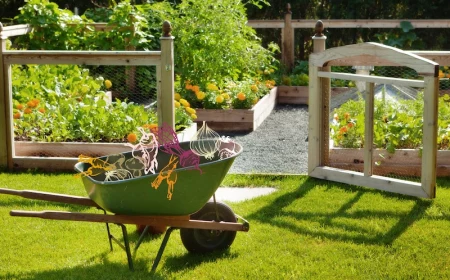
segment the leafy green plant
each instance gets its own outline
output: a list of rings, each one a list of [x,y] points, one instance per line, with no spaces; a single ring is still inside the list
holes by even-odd
[[[27,140],[55,142],[74,141],[81,141],[96,142],[100,141],[111,142],[119,142],[126,141],[126,136],[137,129],[137,127],[158,122],[155,110],[146,109],[141,105],[130,102],[118,100],[108,104],[105,94],[106,88],[112,86],[111,81],[105,81],[101,76],[94,78],[89,75],[89,70],[80,68],[74,65],[36,65],[22,66],[14,65],[12,73],[13,77],[13,112],[15,139],[20,140]],[[192,123],[192,115],[177,109],[175,114],[176,120],[176,130],[182,130]]]
[[[247,76],[253,76],[258,69],[269,67],[275,60],[271,51],[262,47],[260,40],[256,35],[255,30],[246,25],[247,20],[244,3],[237,1],[227,0],[218,2],[213,0],[194,0],[181,2],[177,7],[178,17],[173,22],[173,33],[176,38],[175,44],[176,54],[175,59],[176,71],[180,76],[182,81],[188,80],[193,84],[202,85],[214,81],[222,83],[227,79],[239,80]],[[251,4],[260,4],[264,1],[247,1]]]
[[[385,102],[382,100],[375,100],[374,119],[374,136],[373,143],[376,148],[385,149],[390,153],[394,153],[396,149],[417,149],[421,148],[423,135],[422,131],[423,123],[423,95],[419,94],[416,100],[401,100],[397,103],[393,102]],[[362,148],[366,144],[364,141],[364,101],[361,97],[357,100],[350,100],[346,102],[340,107],[334,110],[334,114],[332,122],[330,125],[332,138],[335,146],[345,148]],[[438,149],[450,149],[449,143],[450,135],[450,96],[447,93],[439,98],[439,103],[438,112],[439,116],[438,127]]]

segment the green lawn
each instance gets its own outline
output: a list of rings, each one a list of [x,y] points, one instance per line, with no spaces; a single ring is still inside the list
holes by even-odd
[[[125,253],[118,246],[110,253],[104,224],[73,222],[14,217],[8,216],[11,209],[36,210],[54,210],[88,212],[99,212],[85,207],[24,199],[16,196],[0,195],[0,279],[266,279],[450,279],[450,179],[438,179],[437,198],[433,200],[419,199],[299,176],[228,175],[223,183],[228,186],[275,186],[279,191],[248,201],[229,204],[236,213],[246,218],[250,223],[250,232],[237,232],[236,240],[228,251],[202,255],[190,255],[183,246],[177,231],[173,233],[154,276],[149,273],[162,237],[149,238],[142,244],[135,257],[135,272],[129,271]],[[72,174],[49,175],[24,173],[20,174],[2,173],[0,177],[0,187],[19,189],[30,189],[76,195],[86,195],[80,179],[74,178]],[[128,225],[132,247],[138,238],[134,225]],[[118,226],[112,225],[113,234],[119,237],[121,232]]]

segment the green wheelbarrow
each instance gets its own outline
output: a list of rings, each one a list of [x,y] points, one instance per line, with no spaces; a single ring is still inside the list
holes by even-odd
[[[152,273],[156,270],[171,233],[176,229],[180,229],[181,240],[188,251],[194,253],[205,253],[229,248],[234,241],[237,231],[249,231],[249,222],[236,214],[224,203],[216,201],[215,193],[231,166],[234,160],[242,151],[242,147],[235,142],[222,141],[216,151],[208,159],[187,154],[181,155],[181,151],[189,151],[193,141],[177,143],[177,148],[163,149],[158,151],[154,149],[146,151],[144,159],[151,158],[156,159],[159,167],[153,166],[155,174],[145,174],[142,153],[137,157],[135,151],[98,158],[86,158],[75,165],[75,169],[81,177],[89,198],[83,197],[27,190],[22,191],[0,188],[0,193],[20,196],[26,198],[81,205],[100,209],[102,213],[89,213],[50,211],[30,211],[14,210],[10,211],[10,216],[27,217],[34,217],[46,219],[105,223],[110,247],[113,251],[112,240],[126,252],[129,268],[133,271],[133,260],[130,247],[126,224],[144,225],[145,227],[134,248],[135,253],[151,227],[167,229],[152,266]],[[111,234],[109,224],[116,224],[122,228],[123,244]]]

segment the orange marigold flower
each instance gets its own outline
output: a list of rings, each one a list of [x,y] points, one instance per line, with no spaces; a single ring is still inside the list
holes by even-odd
[[[245,93],[241,92],[240,91],[237,95],[237,98],[242,101],[243,101],[247,98],[246,97]]]
[[[344,117],[346,120],[350,118],[350,115],[347,111],[345,114],[344,112]]]
[[[130,133],[129,135],[128,133],[127,140],[128,142],[133,143],[137,141],[137,135],[134,133]]]
[[[41,107],[37,110],[41,113],[45,113],[45,108]]]
[[[191,90],[195,93],[199,92],[200,90],[199,86],[195,85],[196,86],[192,86]]]
[[[27,105],[29,108],[33,108],[37,106],[36,105],[34,101],[29,101],[28,100]]]
[[[34,102],[36,106],[39,105],[40,101],[39,99],[33,99],[32,101]]]
[[[339,132],[342,134],[347,132],[348,130],[346,126],[344,126],[340,128]]]
[[[15,112],[17,113],[13,114],[13,118],[15,119],[19,119],[21,116],[20,112]]]
[[[29,108],[25,108],[24,113],[27,114],[31,114],[32,112],[33,111]]]
[[[185,88],[188,90],[192,90],[192,87],[194,87],[190,84],[186,84]]]
[[[19,104],[16,105],[16,107],[18,110],[22,110],[24,106],[23,105],[19,103]]]
[[[352,128],[354,125],[354,123],[350,122],[347,124],[348,128]]]

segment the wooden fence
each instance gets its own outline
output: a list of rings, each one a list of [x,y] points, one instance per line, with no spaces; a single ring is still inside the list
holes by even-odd
[[[295,46],[294,29],[309,29],[313,30],[317,21],[316,19],[292,19],[292,12],[289,4],[288,3],[284,19],[277,20],[249,20],[248,25],[256,29],[259,28],[267,28],[282,29],[281,52],[282,62],[288,71],[294,66],[295,60],[294,52]],[[450,19],[381,19],[377,20],[353,19],[338,20],[334,19],[323,19],[322,21],[325,29],[330,28],[400,28],[400,24],[405,21],[410,22],[414,28],[450,28]],[[314,35],[313,31],[310,35]]]

